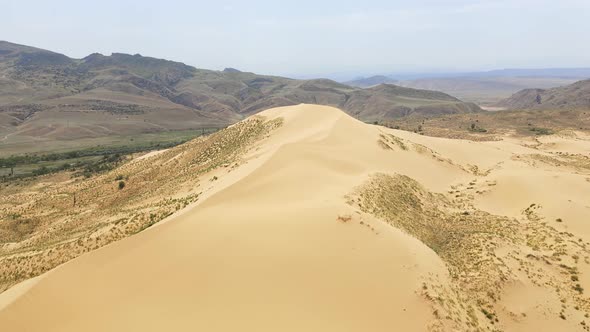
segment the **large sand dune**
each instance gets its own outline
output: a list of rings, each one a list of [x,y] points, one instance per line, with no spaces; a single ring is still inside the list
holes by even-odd
[[[20,285],[0,295],[0,331],[375,331],[504,330],[509,331],[586,330],[590,306],[581,288],[590,287],[587,242],[590,238],[590,172],[582,156],[564,158],[554,152],[509,141],[481,143],[432,138],[365,124],[332,107],[301,105],[268,110],[258,114],[268,120],[282,118],[284,122],[245,156],[245,162],[231,172],[217,170],[209,191],[196,203],[169,218],[167,222],[77,258],[24,285]],[[569,137],[568,149],[587,149],[590,141]]]

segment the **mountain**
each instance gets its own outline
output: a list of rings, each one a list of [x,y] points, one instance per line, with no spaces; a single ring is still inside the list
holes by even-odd
[[[266,110],[216,133],[167,150],[131,158],[114,170],[86,179],[54,174],[21,183],[0,186],[0,302],[0,325],[4,331],[52,332],[89,331],[344,331],[357,332],[406,331],[586,331],[590,301],[584,292],[590,285],[588,204],[590,167],[587,154],[590,142],[571,135],[540,136],[533,146],[530,139],[484,142],[435,138],[364,123],[335,108],[315,105],[299,105]]]
[[[577,79],[590,77],[590,68],[534,68],[530,69],[514,68],[503,69],[480,72],[465,73],[465,74],[454,76],[462,76],[467,77],[471,76],[476,77],[526,77],[531,78],[535,77],[546,78],[564,78]]]
[[[198,69],[181,63],[143,56],[117,53],[107,56],[96,53],[81,59],[72,59],[58,53],[0,41],[0,137],[4,145],[26,141],[66,140],[161,131],[224,126],[271,107],[308,103],[336,106],[365,121],[377,121],[415,113],[427,115],[452,112],[475,112],[480,110],[477,106],[440,93],[388,87],[363,90],[325,79],[299,80],[242,72],[232,68],[220,71]]]
[[[382,75],[375,75],[377,76],[373,76],[365,78],[360,78],[353,80],[344,82],[344,84],[346,84],[351,86],[364,88],[369,87],[375,86],[381,84],[393,84],[397,83],[397,80],[395,80],[389,77]]]
[[[549,89],[527,89],[519,91],[510,97],[497,103],[497,106],[513,109],[585,109],[590,108],[590,79],[580,81],[566,86]]]
[[[485,71],[475,71],[463,72],[459,71],[449,72],[397,72],[386,75],[387,77],[405,81],[424,79],[445,78],[503,78],[507,77],[536,78],[550,78],[573,79],[580,79],[590,77],[590,68],[579,68],[514,68],[500,69]]]

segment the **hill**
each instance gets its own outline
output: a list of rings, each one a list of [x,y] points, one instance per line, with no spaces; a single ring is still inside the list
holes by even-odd
[[[198,69],[181,63],[143,56],[115,53],[109,56],[92,54],[82,59],[72,59],[58,53],[0,41],[0,138],[4,147],[22,151],[40,148],[50,150],[55,141],[77,140],[82,143],[96,144],[96,137],[131,136],[143,133],[216,127],[222,127],[270,107],[309,103],[337,106],[365,121],[383,120],[382,116],[397,117],[412,113],[425,114],[436,114],[440,112],[474,112],[480,110],[477,106],[440,94],[432,94],[404,89],[383,89],[363,90],[323,79],[311,80],[298,80],[243,72],[230,68],[220,71]],[[362,111],[356,107],[363,102]]]
[[[580,81],[566,86],[549,89],[526,89],[518,92],[508,98],[497,103],[498,106],[514,109],[586,109],[590,108],[590,79]]]
[[[210,136],[163,151],[131,159],[109,173],[87,179],[69,179],[63,175],[46,176],[29,183],[0,187],[0,217],[6,221],[0,229],[0,281],[3,288],[27,280],[0,294],[0,326],[11,331],[145,331],[194,329],[212,331],[394,331],[585,331],[590,302],[584,291],[590,287],[590,230],[587,224],[590,168],[586,154],[590,140],[587,135],[545,136],[537,139],[482,142],[442,139],[366,124],[332,107],[301,105],[266,110]]]

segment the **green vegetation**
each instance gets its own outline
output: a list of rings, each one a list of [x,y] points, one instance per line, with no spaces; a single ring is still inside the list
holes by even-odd
[[[33,153],[0,158],[0,177],[4,180],[42,175],[67,170],[76,171],[77,175],[89,176],[111,170],[123,160],[125,156],[134,153],[163,149],[179,145],[196,137],[216,131],[218,129],[212,128],[171,133],[167,132],[155,137],[151,134],[150,141],[140,135],[138,139],[130,138],[124,143],[118,143],[110,145],[101,145],[77,150],[49,153]]]

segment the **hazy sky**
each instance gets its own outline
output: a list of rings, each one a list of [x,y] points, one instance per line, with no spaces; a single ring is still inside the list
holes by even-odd
[[[216,0],[208,1],[152,0],[132,1],[0,0],[0,39],[47,49],[79,58],[94,52],[109,54],[113,52],[135,53],[180,61],[200,68],[219,69],[230,67],[261,73],[305,76],[341,72],[388,73],[401,71],[474,70],[513,67],[565,67],[590,66],[590,0],[525,0],[471,1],[461,0],[367,1],[319,0],[277,1],[254,0],[246,1]]]

